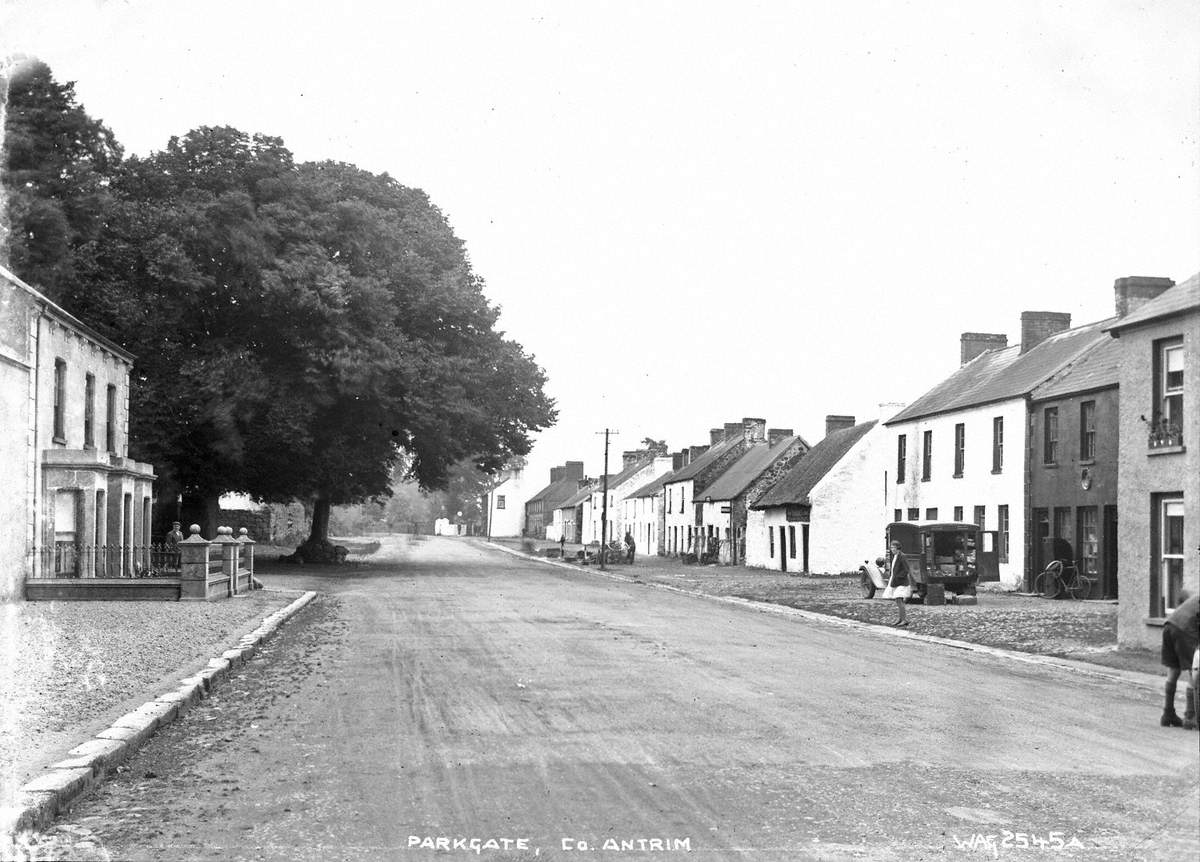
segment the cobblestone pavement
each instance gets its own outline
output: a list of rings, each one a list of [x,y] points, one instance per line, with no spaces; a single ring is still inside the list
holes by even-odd
[[[1117,604],[1106,601],[1049,600],[1000,590],[997,584],[981,584],[977,606],[908,606],[909,631],[1005,649],[1085,661],[1119,669],[1154,674],[1162,673],[1157,654],[1152,651],[1117,647],[1116,632]],[[633,565],[611,564],[607,567],[614,573],[711,595],[730,596],[783,605],[872,624],[887,625],[897,617],[893,603],[879,598],[868,600],[861,597],[857,575],[807,576],[740,566],[686,565],[673,558],[639,556]],[[557,543],[537,542],[532,544],[539,552],[558,547]],[[520,549],[522,541],[500,539],[495,542]],[[567,544],[568,563],[580,546]]]

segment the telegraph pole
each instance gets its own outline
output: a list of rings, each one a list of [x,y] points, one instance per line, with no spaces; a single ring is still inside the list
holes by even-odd
[[[607,548],[607,516],[608,498],[607,494],[608,486],[608,456],[610,435],[620,432],[607,428],[602,432],[605,438],[604,455],[604,462],[602,478],[602,513],[600,559],[600,570],[605,571]]]

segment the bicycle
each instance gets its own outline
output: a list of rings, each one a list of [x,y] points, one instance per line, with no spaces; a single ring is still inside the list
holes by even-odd
[[[1054,560],[1047,565],[1044,571],[1037,576],[1034,583],[1034,592],[1043,597],[1053,599],[1065,593],[1077,600],[1088,596],[1096,580],[1082,572],[1075,561],[1067,561],[1066,566],[1062,560]]]

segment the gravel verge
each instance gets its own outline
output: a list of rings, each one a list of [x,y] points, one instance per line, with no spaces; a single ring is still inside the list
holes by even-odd
[[[113,602],[23,602],[0,605],[0,647],[4,660],[0,665],[0,768],[0,804],[8,805],[19,787],[65,756],[66,752],[154,696],[177,688],[182,677],[202,671],[210,661],[260,625],[265,617],[286,606],[301,594],[294,591],[263,590],[235,599],[205,603],[119,601]]]

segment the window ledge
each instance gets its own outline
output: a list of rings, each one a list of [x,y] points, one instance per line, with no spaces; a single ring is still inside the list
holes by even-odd
[[[57,444],[66,445],[67,442],[65,438],[66,437],[58,436],[57,435],[52,437],[52,442]]]
[[[1047,469],[1057,469],[1059,465],[1058,466],[1058,462],[1043,462],[1042,466]]]
[[[958,479],[963,478],[963,473],[959,472],[955,472],[957,473],[952,474],[952,478]]]
[[[1003,473],[1003,472],[1002,468],[998,469],[992,469],[991,472],[992,475],[999,475]]]
[[[923,482],[929,482],[931,481],[931,477],[924,477],[920,480]]]
[[[1181,445],[1175,446],[1164,446],[1147,449],[1147,456],[1155,456],[1173,454],[1178,454],[1186,452],[1186,446]]]
[[[1148,617],[1143,619],[1144,625],[1162,628],[1165,623],[1165,617]]]
[[[1078,462],[1080,466],[1094,466],[1097,460],[1093,458],[1083,459]]]

